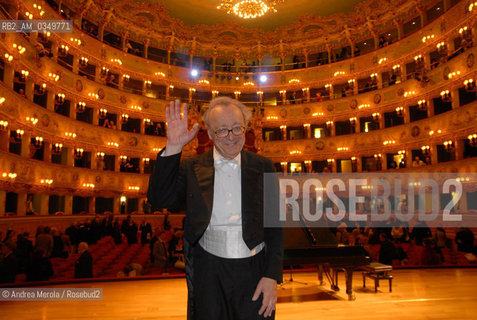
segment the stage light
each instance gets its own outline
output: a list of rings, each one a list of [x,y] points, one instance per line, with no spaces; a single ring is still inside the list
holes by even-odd
[[[261,83],[265,83],[268,79],[269,78],[265,75],[261,75],[260,78]]]

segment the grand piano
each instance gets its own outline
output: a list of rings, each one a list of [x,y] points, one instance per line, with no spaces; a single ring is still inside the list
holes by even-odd
[[[338,244],[334,235],[329,227],[322,227],[310,228],[304,225],[302,227],[284,228],[284,234],[285,238],[284,245],[284,266],[293,269],[293,265],[302,264],[318,264],[318,274],[320,285],[324,285],[323,277],[324,272],[331,284],[331,289],[338,292],[338,274],[339,270],[343,270],[346,278],[346,292],[350,301],[355,299],[352,290],[352,281],[353,271],[358,267],[370,264],[370,259],[367,252],[362,246],[340,245]]]

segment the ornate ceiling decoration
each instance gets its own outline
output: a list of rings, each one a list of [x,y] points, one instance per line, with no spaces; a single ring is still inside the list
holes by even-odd
[[[354,11],[348,14],[337,13],[327,16],[322,16],[304,13],[290,25],[277,27],[272,31],[259,28],[249,28],[233,19],[213,25],[197,24],[192,26],[187,24],[182,20],[171,16],[163,1],[123,0],[87,0],[82,4],[72,0],[65,0],[64,3],[75,11],[84,7],[84,3],[93,1],[84,14],[84,17],[98,24],[105,23],[108,30],[126,34],[136,41],[149,40],[150,45],[167,50],[171,49],[177,52],[189,53],[191,49],[198,55],[207,55],[232,56],[238,52],[244,57],[268,54],[274,55],[278,52],[283,52],[287,55],[304,52],[303,50],[315,51],[337,48],[350,43],[368,39],[395,27],[396,24],[416,15],[416,5],[425,6],[436,1],[430,0],[367,0],[359,2],[354,6]]]

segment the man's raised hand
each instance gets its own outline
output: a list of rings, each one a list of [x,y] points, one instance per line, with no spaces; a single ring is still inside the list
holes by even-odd
[[[167,135],[167,140],[166,149],[163,155],[167,156],[179,153],[181,152],[183,147],[189,143],[194,138],[198,131],[199,126],[196,122],[190,130],[188,128],[188,106],[184,102],[182,109],[182,118],[181,115],[181,105],[179,100],[175,101],[171,101],[170,107],[166,107]]]

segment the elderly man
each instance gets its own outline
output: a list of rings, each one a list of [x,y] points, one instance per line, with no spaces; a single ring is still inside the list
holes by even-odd
[[[182,115],[179,101],[172,103],[166,112],[168,127],[166,148],[159,153],[154,171],[150,177],[148,199],[155,207],[169,207],[183,204],[187,206],[184,235],[187,281],[189,292],[188,319],[220,319],[259,319],[273,317],[277,299],[276,286],[282,279],[283,236],[281,228],[264,228],[263,189],[263,178],[265,172],[274,172],[274,166],[271,161],[261,156],[243,150],[245,139],[244,133],[251,115],[243,103],[226,97],[219,97],[212,100],[203,118],[210,138],[214,144],[213,150],[185,160],[180,165],[181,151],[198,133],[198,123],[189,130],[187,122],[187,107],[183,106]]]
[[[75,278],[92,278],[93,276],[93,262],[92,255],[89,253],[88,248],[88,244],[85,242],[80,242],[78,246],[78,252],[80,255],[76,262],[75,263]]]

